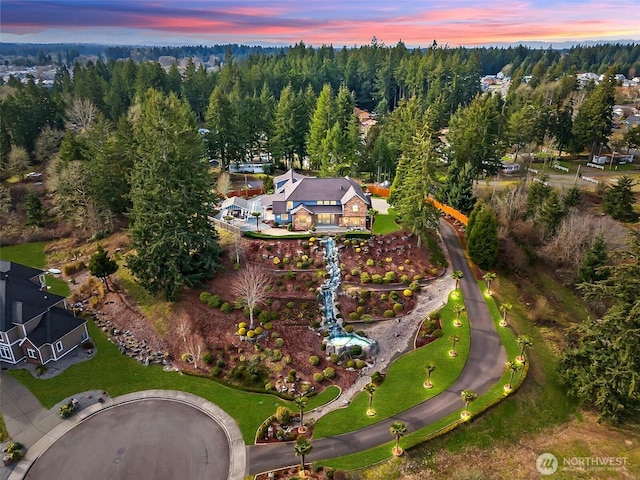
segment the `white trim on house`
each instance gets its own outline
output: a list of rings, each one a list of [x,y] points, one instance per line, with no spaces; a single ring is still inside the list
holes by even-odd
[[[3,344],[1,345],[0,346],[0,358],[6,360],[8,360],[12,362],[14,361],[12,350],[9,346]]]
[[[36,349],[28,348],[27,346],[26,350],[27,352],[27,356],[32,359],[38,359],[37,351]]]
[[[63,342],[60,340],[55,343],[56,353],[58,353],[64,350]]]

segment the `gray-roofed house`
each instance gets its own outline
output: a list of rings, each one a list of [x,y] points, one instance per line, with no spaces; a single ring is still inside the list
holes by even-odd
[[[37,364],[45,364],[52,361],[57,361],[89,339],[85,320],[77,317],[67,307],[64,297],[50,293],[45,284],[43,271],[16,263],[0,260],[0,360],[12,364],[16,364],[24,360]]]
[[[357,182],[348,177],[338,178],[327,178],[305,177],[291,170],[274,179],[276,194],[269,196],[269,203],[263,199],[262,204],[263,209],[271,207],[274,219],[279,224],[283,225],[292,224],[293,230],[300,231],[308,230],[312,227],[329,227],[333,226],[357,229],[368,229],[368,211],[371,207],[371,201],[369,195],[365,194]]]

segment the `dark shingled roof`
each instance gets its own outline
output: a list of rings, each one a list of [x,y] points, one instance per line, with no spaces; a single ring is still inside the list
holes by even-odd
[[[7,331],[17,324],[24,323],[39,315],[44,314],[39,324],[28,337],[37,346],[55,341],[84,323],[84,319],[77,318],[68,310],[54,306],[62,301],[64,297],[50,293],[47,289],[41,290],[38,277],[43,271],[15,263],[0,260],[0,331]]]

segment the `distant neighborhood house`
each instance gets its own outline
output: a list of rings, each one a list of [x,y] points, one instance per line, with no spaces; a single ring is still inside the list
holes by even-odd
[[[43,271],[12,262],[0,260],[0,360],[12,364],[16,364],[24,360],[36,364],[44,364],[60,359],[79,346],[89,338],[85,320],[77,317],[67,307],[64,297],[50,293],[46,286]]]

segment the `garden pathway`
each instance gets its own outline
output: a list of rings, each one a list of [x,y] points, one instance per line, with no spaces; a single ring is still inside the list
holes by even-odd
[[[388,429],[394,421],[401,421],[405,423],[409,432],[422,428],[462,408],[464,404],[460,398],[460,392],[464,389],[470,389],[481,395],[486,392],[499,381],[505,371],[506,353],[498,335],[488,309],[455,231],[446,221],[441,220],[441,233],[444,243],[447,248],[453,269],[463,271],[464,277],[460,283],[463,292],[466,310],[471,322],[471,342],[469,355],[466,366],[457,381],[448,389],[439,395],[395,416],[360,430],[336,436],[313,440],[313,451],[306,457],[310,462],[337,457],[359,452],[390,442],[392,438]],[[247,448],[248,469],[247,474],[254,474],[297,464],[299,460],[294,456],[292,443],[252,445]]]

